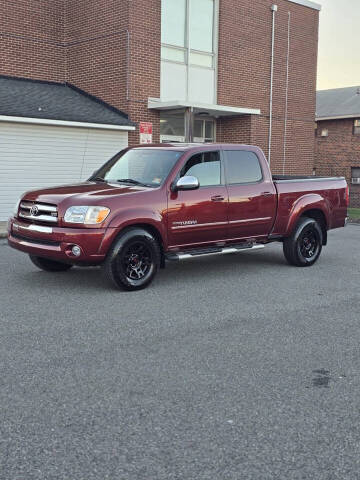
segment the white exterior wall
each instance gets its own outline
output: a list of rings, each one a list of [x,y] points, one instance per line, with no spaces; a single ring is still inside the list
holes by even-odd
[[[14,205],[22,193],[29,190],[70,183],[75,183],[86,179],[98,168],[116,153],[128,145],[128,135],[126,131],[108,130],[86,128],[64,127],[0,122],[0,221],[4,221],[11,215]]]

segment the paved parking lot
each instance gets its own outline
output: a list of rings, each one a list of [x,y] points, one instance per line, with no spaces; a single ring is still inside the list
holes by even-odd
[[[148,290],[134,293],[119,292],[104,284],[99,269],[74,269],[67,273],[53,274],[37,271],[26,256],[10,249],[0,239],[0,370],[0,478],[8,480],[53,479],[76,480],[108,479],[125,480],[228,480],[357,479],[360,474],[360,227],[350,226],[330,233],[329,242],[317,264],[308,270],[291,267],[284,262],[280,245],[273,244],[262,251],[169,264]]]

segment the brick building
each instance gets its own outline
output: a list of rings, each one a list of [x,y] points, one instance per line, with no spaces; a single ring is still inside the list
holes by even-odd
[[[317,102],[316,117],[317,125],[315,139],[315,167],[317,175],[333,175],[346,177],[350,187],[350,207],[360,207],[360,87],[344,88],[320,91],[317,94]]]
[[[1,9],[0,24],[1,75],[69,84],[105,102],[124,114],[130,121],[125,140],[132,144],[139,143],[139,122],[152,122],[153,141],[210,141],[257,144],[264,149],[274,172],[312,174],[314,162],[313,130],[314,126],[319,11],[321,6],[308,0],[78,0],[0,0]],[[0,119],[4,120],[0,105]]]

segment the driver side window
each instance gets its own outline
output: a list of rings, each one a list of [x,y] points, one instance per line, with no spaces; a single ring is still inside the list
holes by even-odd
[[[180,177],[187,176],[193,176],[199,179],[200,187],[207,186],[212,186],[221,185],[221,169],[220,156],[219,152],[203,152],[195,155],[190,158],[185,165],[181,173]]]

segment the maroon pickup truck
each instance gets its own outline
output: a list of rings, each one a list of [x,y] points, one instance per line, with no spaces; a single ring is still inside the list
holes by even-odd
[[[163,144],[128,148],[117,154],[83,183],[28,192],[22,196],[8,225],[8,241],[10,246],[27,253],[36,266],[47,271],[66,271],[73,265],[101,265],[108,278],[118,287],[128,290],[136,290],[147,286],[167,260],[179,260],[192,257],[257,249],[272,241],[282,242],[285,258],[291,265],[309,266],[315,263],[327,241],[327,230],[345,226],[349,193],[345,179],[295,176],[272,176],[263,152],[255,146],[227,144]]]

